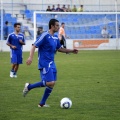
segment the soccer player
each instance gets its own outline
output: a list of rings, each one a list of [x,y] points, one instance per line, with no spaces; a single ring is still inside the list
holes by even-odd
[[[15,77],[16,78],[17,77],[17,73],[19,66],[19,64],[22,64],[22,45],[25,45],[25,41],[24,36],[22,33],[20,33],[21,24],[19,23],[15,23],[14,26],[15,32],[14,32],[10,34],[9,35],[7,39],[7,45],[10,46],[11,51],[10,52],[11,58],[12,68],[10,72],[10,76],[11,78]]]
[[[62,48],[59,40],[57,36],[54,35],[55,32],[58,32],[59,28],[59,21],[55,19],[51,19],[49,22],[49,31],[45,32],[36,40],[32,46],[31,51],[30,49],[30,54],[26,62],[27,65],[30,65],[32,62],[35,50],[35,48],[38,48],[38,68],[40,71],[41,81],[33,84],[26,83],[24,88],[23,91],[23,96],[25,97],[27,93],[31,90],[35,88],[41,87],[45,87],[45,90],[42,98],[39,104],[38,103],[38,107],[48,107],[50,106],[46,104],[46,101],[48,98],[53,89],[54,86],[57,79],[57,71],[56,66],[54,60],[54,56],[56,52],[57,51],[65,53],[72,53],[77,54],[79,50],[73,49],[74,50]]]

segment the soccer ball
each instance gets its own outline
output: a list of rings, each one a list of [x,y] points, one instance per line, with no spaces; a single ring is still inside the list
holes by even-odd
[[[66,109],[71,108],[72,104],[72,102],[69,98],[65,97],[66,98],[62,98],[60,102],[60,107]]]

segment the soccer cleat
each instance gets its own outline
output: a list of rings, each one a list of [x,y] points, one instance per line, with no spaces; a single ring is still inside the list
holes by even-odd
[[[50,107],[50,106],[46,104],[44,105],[42,105],[38,104],[38,107]]]
[[[10,77],[13,78],[14,76],[14,74],[13,76],[14,72],[10,71]]]
[[[25,97],[29,91],[28,89],[29,83],[25,83],[25,86],[23,90],[23,96]]]

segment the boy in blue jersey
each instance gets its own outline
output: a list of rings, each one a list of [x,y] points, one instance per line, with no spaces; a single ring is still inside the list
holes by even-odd
[[[50,106],[46,104],[46,101],[48,98],[53,89],[54,86],[57,79],[57,71],[56,66],[54,60],[54,56],[56,52],[57,51],[65,53],[73,53],[77,54],[78,52],[78,50],[74,49],[73,50],[64,48],[62,48],[60,43],[58,37],[53,34],[56,32],[58,32],[59,28],[59,21],[55,19],[51,19],[49,22],[49,31],[45,32],[36,40],[32,46],[29,57],[26,62],[27,65],[30,65],[32,62],[34,54],[35,48],[38,48],[38,69],[40,70],[41,80],[42,81],[32,84],[26,83],[24,88],[23,91],[23,96],[25,97],[28,92],[34,88],[41,87],[46,87],[42,98],[39,104],[38,103],[38,107],[48,107]]]
[[[10,34],[9,35],[7,39],[7,45],[10,46],[11,52],[10,50],[11,58],[12,68],[10,72],[10,76],[11,78],[15,77],[16,78],[17,77],[17,73],[19,66],[19,64],[22,64],[22,45],[25,45],[25,41],[24,36],[22,33],[20,33],[21,24],[19,23],[15,23],[14,26],[15,32],[14,32]]]

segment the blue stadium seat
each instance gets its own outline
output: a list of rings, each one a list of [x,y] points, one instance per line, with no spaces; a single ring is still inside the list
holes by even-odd
[[[8,32],[9,34],[13,32],[14,32],[14,30],[13,26],[8,26]]]
[[[96,34],[101,34],[101,30],[99,29],[100,30],[96,30]]]
[[[7,18],[11,18],[11,14],[9,13],[5,13],[5,17]]]
[[[12,19],[12,22],[13,24],[17,22],[17,20],[14,16]]]
[[[28,19],[30,19],[34,16],[30,13],[26,13],[26,18]]]
[[[28,13],[30,12],[30,10],[26,10],[23,12]]]
[[[73,33],[69,30],[66,30],[66,33],[67,35]]]
[[[65,28],[66,34],[71,36],[71,38],[80,38],[80,34],[81,36],[81,38],[85,38],[90,39],[91,37],[100,38],[101,32],[102,28],[106,25],[102,23],[101,23],[102,25],[98,24],[100,25],[90,26],[89,27],[86,25],[89,25],[90,22],[95,21],[99,19],[105,18],[105,17],[110,20],[115,19],[115,15],[111,14],[107,14],[107,15],[105,14],[101,15],[93,14],[95,15],[91,14],[71,14],[73,15],[65,14],[57,14],[56,16],[60,23],[63,22],[65,22],[66,26]],[[37,18],[36,16],[37,22],[37,26],[41,26],[41,25],[45,26],[43,27],[46,31],[48,29],[47,25],[44,24],[48,23],[51,18],[55,18],[55,15],[51,14],[37,14]],[[115,23],[110,23],[106,26],[112,35],[115,31]],[[31,18],[29,19],[33,20],[33,13],[29,10],[27,10],[26,13],[27,18]],[[87,27],[81,27],[85,25],[87,26]],[[120,18],[120,15],[119,16]],[[79,27],[76,27],[77,26]]]
[[[71,34],[69,37],[72,39],[75,39],[75,35]]]

